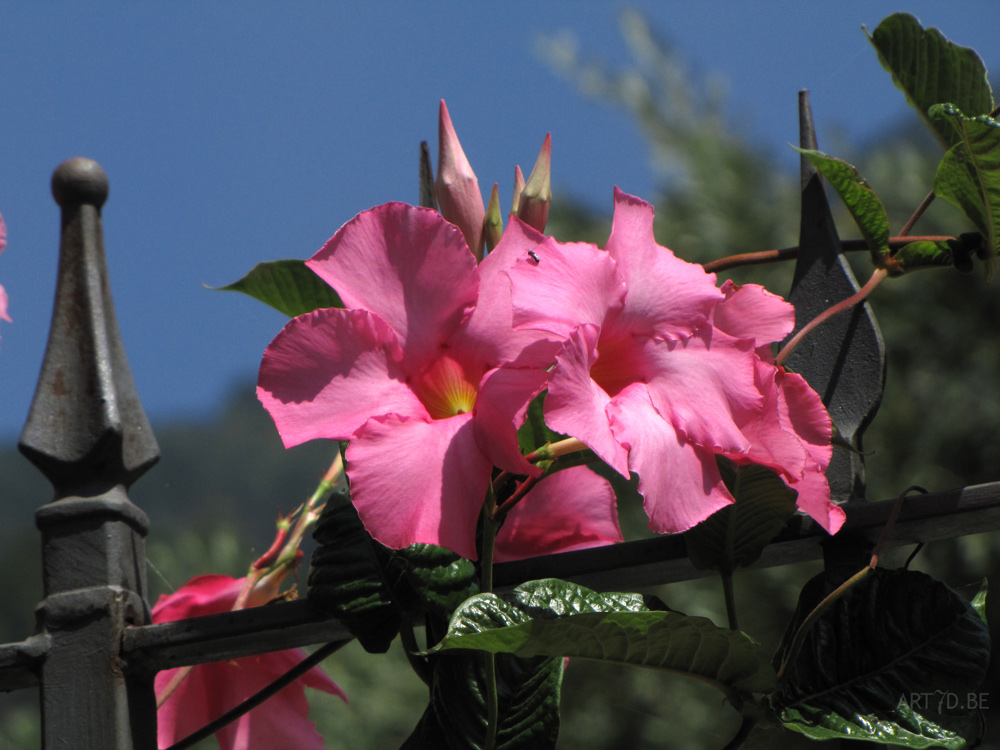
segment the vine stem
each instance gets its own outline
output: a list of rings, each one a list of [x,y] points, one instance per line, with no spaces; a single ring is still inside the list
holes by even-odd
[[[809,333],[819,325],[837,313],[847,309],[864,300],[878,284],[888,276],[888,271],[883,268],[878,268],[873,273],[871,277],[860,290],[851,296],[825,310],[810,321],[783,347],[776,357],[775,363],[780,366],[804,338]]]
[[[800,248],[797,246],[754,252],[736,254],[704,263],[703,268],[708,272],[718,272],[744,266],[770,263],[797,259]],[[895,250],[912,242],[940,242],[955,238],[944,235],[906,236],[907,232],[901,230],[900,235],[889,238],[888,243],[890,250]],[[869,247],[866,240],[862,239],[843,240],[841,244],[844,251],[849,252],[869,251]],[[912,227],[912,222],[908,222],[908,227]]]

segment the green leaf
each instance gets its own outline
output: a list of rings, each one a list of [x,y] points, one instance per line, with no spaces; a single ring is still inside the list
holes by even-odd
[[[991,257],[996,254],[1000,240],[1000,122],[987,116],[967,117],[954,105],[944,104],[930,108],[934,119],[952,122],[962,137],[944,156],[938,168],[934,184],[934,193],[960,208],[985,238],[987,255]]]
[[[498,728],[495,747],[499,750],[547,750],[555,747],[559,726],[559,708],[564,661],[557,658],[520,659],[506,655],[495,656],[498,702]],[[431,710],[446,745],[426,745],[427,750],[439,750],[442,746],[454,750],[478,750],[485,746],[487,719],[484,661],[483,654],[453,653],[439,654],[435,660],[431,691]]]
[[[269,305],[290,317],[295,317],[322,308],[343,307],[343,303],[335,291],[300,260],[278,260],[278,261],[259,263],[248,274],[238,281],[216,289],[226,291],[237,291],[252,297]]]
[[[684,534],[689,557],[696,568],[731,572],[738,566],[748,566],[759,558],[763,550],[785,526],[796,510],[797,491],[791,490],[774,471],[759,465],[738,466],[720,457],[719,466],[723,480],[736,502],[720,510]]]
[[[566,437],[550,429],[545,422],[543,412],[544,399],[548,391],[543,391],[530,402],[524,424],[518,430],[517,436],[520,449],[526,455],[534,451],[547,443],[554,442]]]
[[[344,493],[335,493],[329,499],[318,521],[313,535],[319,546],[313,551],[308,580],[308,596],[321,611],[339,618],[369,653],[384,653],[399,630],[401,619],[390,592],[384,584],[373,540],[364,528],[350,499]]]
[[[931,120],[927,110],[933,105],[948,102],[955,103],[962,111],[976,115],[989,113],[994,107],[993,97],[982,60],[974,50],[951,43],[935,28],[923,29],[919,21],[910,14],[896,13],[884,19],[868,38],[878,53],[881,64],[892,75],[895,85],[905,93],[906,97],[945,148],[949,148],[962,139],[951,123]]]
[[[970,604],[984,622],[984,624],[988,624],[986,614],[986,598],[988,590],[988,581],[984,578],[981,588]]]
[[[818,741],[837,739],[863,740],[912,748],[945,748],[949,750],[960,750],[966,746],[966,740],[961,734],[934,723],[912,710],[905,700],[901,700],[891,720],[882,718],[875,714],[844,716],[831,712],[805,706],[785,710],[782,715],[783,726]]]
[[[842,160],[814,150],[796,149],[807,158],[828,181],[844,202],[867,243],[875,266],[880,268],[884,266],[890,251],[888,240],[890,236],[888,218],[882,202],[854,166]]]
[[[712,684],[737,703],[741,693],[770,691],[775,685],[775,675],[760,646],[743,633],[719,628],[707,619],[665,610],[659,601],[628,593],[599,593],[565,581],[550,579],[530,582],[504,594],[481,594],[465,602],[455,613],[444,640],[433,650],[470,649],[528,657],[541,656],[568,656],[663,669],[695,677]]]
[[[898,249],[893,257],[899,273],[904,273],[924,268],[951,266],[964,270],[971,270],[971,259],[968,254],[955,253],[959,243],[953,239],[943,241],[922,241],[910,243]]]
[[[781,686],[770,697],[771,708],[785,726],[818,739],[840,736],[914,747],[962,747],[954,728],[967,723],[967,710],[952,718],[937,714],[929,704],[931,696],[959,696],[964,700],[983,679],[989,661],[990,641],[987,627],[973,607],[943,583],[917,571],[876,569],[841,596],[815,623],[800,652],[784,673]],[[813,608],[855,571],[842,569],[827,571],[815,577],[803,589],[797,609],[777,656],[784,660],[799,625]]]
[[[462,602],[480,591],[474,563],[445,548],[429,544],[415,544],[401,550],[387,550],[386,575],[391,582],[394,593],[400,598],[415,599],[419,608],[432,613],[447,621]]]

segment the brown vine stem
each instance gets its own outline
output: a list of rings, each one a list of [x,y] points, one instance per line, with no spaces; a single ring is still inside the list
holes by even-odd
[[[915,491],[926,493],[924,488],[917,486],[910,486],[899,495],[874,547],[872,555],[868,564],[844,582],[828,595],[812,610],[799,627],[794,636],[788,651],[777,674],[777,682],[781,683],[790,664],[794,663],[805,642],[806,637],[820,617],[848,590],[876,569],[882,549],[901,511],[902,505],[909,493]]]
[[[704,263],[703,268],[708,272],[719,272],[742,266],[755,265],[792,260],[798,258],[799,246],[746,253],[736,254]],[[888,241],[889,249],[893,251],[909,243],[921,241],[939,242],[955,238],[943,235],[907,236],[902,231],[898,236],[890,237]],[[861,238],[851,240],[843,240],[841,244],[844,252],[854,252],[865,251],[869,249],[866,241]]]
[[[782,349],[776,357],[775,363],[780,366],[804,338],[809,333],[822,323],[837,313],[847,309],[864,300],[878,284],[888,276],[888,271],[884,268],[878,268],[873,273],[871,277],[861,289],[853,295],[823,311],[802,328]]]

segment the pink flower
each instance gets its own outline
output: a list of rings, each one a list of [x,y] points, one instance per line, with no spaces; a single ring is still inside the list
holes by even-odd
[[[12,322],[7,312],[8,304],[8,298],[4,288],[0,285],[0,318],[8,322]],[[6,227],[1,214],[0,216],[0,253],[6,245]]]
[[[589,244],[560,244],[549,238],[533,250],[539,261],[520,259],[509,269],[516,326],[542,330],[563,338],[545,400],[546,423],[555,430],[580,439],[624,477],[636,472],[652,530],[664,533],[684,532],[733,500],[717,472],[716,455],[770,466],[799,494],[798,505],[832,533],[843,523],[843,512],[831,503],[824,473],[830,457],[830,421],[817,395],[799,378],[774,366],[767,345],[784,337],[794,324],[794,308],[756,285],[716,287],[714,275],[681,260],[654,241],[652,206],[616,189],[614,225],[605,252]]]
[[[496,537],[495,560],[499,562],[516,560],[553,553],[590,548],[619,542],[623,540],[618,521],[615,495],[610,483],[584,466],[577,466],[554,473],[544,478],[511,510]]]
[[[272,682],[308,655],[302,649],[290,649],[227,661],[196,665],[158,710],[158,743],[161,748],[168,747],[201,728]],[[325,744],[308,717],[309,709],[304,690],[308,687],[346,698],[341,689],[317,666],[303,677],[216,734],[220,747],[226,750],[244,750],[294,747],[303,750],[322,750]],[[192,579],[174,594],[160,597],[152,612],[154,624],[231,611],[245,580],[221,575],[204,575]],[[179,670],[173,669],[159,672],[155,679],[156,693],[161,694]],[[251,593],[250,606],[266,603],[267,594],[264,590]]]
[[[265,351],[258,380],[258,396],[270,413],[286,447],[317,438],[352,441],[346,453],[352,496],[364,525],[376,540],[395,549],[422,542],[444,546],[467,558],[475,558],[475,527],[494,465],[516,474],[538,475],[539,470],[523,459],[515,435],[529,401],[543,388],[555,346],[546,333],[512,329],[509,284],[502,271],[545,238],[521,223],[510,227],[494,251],[478,266],[459,229],[431,210],[392,202],[362,213],[343,226],[307,265],[338,291],[346,309],[323,309],[291,320]]]

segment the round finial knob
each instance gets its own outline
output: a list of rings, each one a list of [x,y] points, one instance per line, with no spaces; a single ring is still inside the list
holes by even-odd
[[[52,178],[52,191],[57,204],[64,208],[71,205],[93,205],[100,208],[108,198],[109,186],[107,175],[97,162],[83,157],[73,157],[63,162],[55,171]]]

